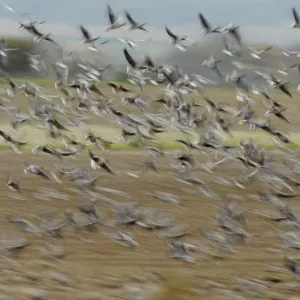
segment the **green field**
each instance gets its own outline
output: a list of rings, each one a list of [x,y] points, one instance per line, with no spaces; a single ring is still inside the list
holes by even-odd
[[[272,91],[277,101],[285,105],[288,109],[283,113],[290,122],[289,124],[273,116],[270,119],[271,124],[279,131],[288,136],[292,142],[290,146],[300,146],[299,120],[300,102],[300,94],[293,89],[293,98],[289,98],[276,89]],[[106,119],[88,113],[89,119],[84,127],[79,128],[73,127],[69,127],[70,133],[82,142],[85,135],[89,130],[109,141],[114,141],[120,139],[120,129]],[[4,112],[0,112],[1,116],[0,126],[3,131],[8,133],[18,139],[26,140],[31,145],[50,143],[55,144],[59,144],[56,140],[50,139],[46,134],[45,130],[36,128],[35,124],[29,125],[21,125],[16,133],[12,131],[9,125],[9,116]],[[266,147],[271,147],[273,143],[270,136],[259,129],[255,131],[249,131],[246,125],[242,127],[235,123],[232,126],[232,136],[224,134],[224,143],[232,145],[236,145],[240,140],[251,136],[258,143]],[[216,103],[226,104],[237,108],[241,106],[241,103],[235,99],[235,88],[210,87],[204,90],[204,95],[212,100]],[[166,148],[175,148],[181,145],[174,141],[179,138],[184,139],[193,140],[197,139],[197,134],[193,131],[190,136],[178,131],[168,131],[155,135],[155,142]],[[164,86],[158,86],[146,85],[141,97],[149,103],[149,112],[157,113],[158,112],[164,113],[163,105],[151,102],[163,96],[163,90]],[[18,78],[13,80],[17,83],[21,83],[27,80],[35,83],[45,88],[40,92],[45,95],[56,95],[58,98],[53,98],[53,102],[59,103],[63,106],[61,99],[62,95],[59,91],[53,88],[55,80],[52,78],[30,78],[26,79],[22,78]],[[106,82],[101,82],[100,85],[102,91],[108,98],[113,100],[114,106],[119,110],[124,111],[133,115],[143,116],[140,110],[128,106],[124,107],[120,102],[122,95],[114,95]],[[264,115],[267,109],[263,103],[262,97],[249,94],[254,100],[255,119],[265,119]],[[5,106],[18,106],[23,112],[28,113],[28,107],[31,102],[23,95],[19,95]],[[206,103],[201,94],[185,95],[187,101],[192,100],[204,106],[199,108],[205,112]],[[125,149],[135,144],[123,145],[116,143],[111,149]],[[68,120],[64,115],[58,115],[58,119],[63,122]],[[138,87],[128,84],[134,90],[133,93],[139,93]],[[232,120],[232,116],[220,113],[225,119]],[[6,87],[2,84],[2,88]]]

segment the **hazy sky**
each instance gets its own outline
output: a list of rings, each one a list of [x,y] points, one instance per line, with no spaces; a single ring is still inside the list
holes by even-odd
[[[148,22],[152,32],[151,36],[153,40],[169,42],[164,29],[165,23],[177,34],[187,34],[194,39],[199,39],[201,29],[197,14],[201,11],[213,25],[226,25],[231,22],[237,25],[241,25],[241,32],[245,41],[279,44],[295,42],[300,42],[300,30],[288,28],[293,21],[291,9],[294,5],[300,14],[300,0],[194,0],[119,0],[111,0],[107,2],[100,0],[11,0],[6,3],[26,12],[30,12],[33,19],[46,20],[47,24],[41,25],[41,30],[50,32],[72,44],[80,40],[81,37],[77,25],[82,24],[88,28],[93,35],[100,35],[104,37],[113,36],[120,36],[134,39],[147,38],[148,36],[143,33],[125,33],[123,29],[109,33],[104,32],[104,28],[107,24],[106,3],[110,4],[115,12],[123,13],[124,9],[128,10],[136,20],[143,22]],[[0,34],[5,35],[16,33],[16,22],[18,18],[18,14],[10,12],[0,7]]]

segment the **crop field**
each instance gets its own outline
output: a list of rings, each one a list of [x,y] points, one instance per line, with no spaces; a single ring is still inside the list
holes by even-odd
[[[271,215],[278,213],[275,207],[259,201],[258,192],[267,188],[257,177],[238,187],[236,180],[242,165],[234,160],[222,163],[209,172],[202,168],[195,168],[192,175],[205,184],[206,188],[181,181],[171,157],[180,145],[175,140],[179,138],[194,140],[197,136],[171,130],[157,135],[155,139],[167,151],[156,160],[157,172],[145,169],[145,162],[149,157],[148,151],[116,143],[107,151],[93,150],[96,154],[106,159],[114,174],[110,174],[104,170],[91,170],[89,155],[85,149],[74,157],[65,157],[61,160],[44,153],[31,154],[31,146],[42,144],[59,145],[57,141],[48,137],[44,129],[39,129],[29,123],[19,127],[15,132],[10,127],[8,113],[1,112],[0,129],[17,139],[28,141],[28,146],[24,147],[21,154],[14,153],[6,144],[1,145],[0,158],[1,173],[0,180],[0,299],[76,299],[80,300],[125,299],[177,300],[182,299],[295,299],[299,299],[300,285],[296,278],[284,265],[284,257],[292,255],[295,260],[299,259],[296,251],[284,247],[280,237],[281,232],[297,230],[294,226],[283,222],[272,222],[257,213]],[[119,205],[137,202],[141,210],[159,209],[159,213],[184,229],[184,233],[176,239],[195,246],[189,253],[195,263],[185,262],[171,257],[170,238],[166,233],[167,229],[147,228],[136,222],[125,224],[116,220],[115,211]],[[220,205],[235,202],[237,210],[245,212],[247,239],[235,242],[232,247],[226,247],[205,237],[204,232],[215,230],[221,232],[217,225],[216,215],[220,213]],[[272,116],[270,121],[273,126],[291,139],[293,147],[300,145],[300,95],[295,92],[292,99],[273,91],[277,101],[286,105],[287,109],[284,113],[290,124]],[[54,235],[43,228],[43,222],[48,216],[63,223],[67,212],[80,214],[78,206],[90,199],[100,213],[100,222],[91,226],[77,227],[70,223],[64,224],[59,235]],[[120,136],[120,128],[106,119],[93,116],[81,127],[68,127],[69,131],[81,142],[89,130],[107,140],[117,140]],[[224,135],[225,143],[235,145],[241,140],[251,136],[256,143],[269,148],[268,152],[276,157],[277,153],[269,136],[260,130],[250,132],[246,126],[232,125],[232,135]],[[98,177],[95,188],[88,198],[79,192],[77,185],[69,179],[68,174],[63,175],[59,170],[70,170],[74,168],[89,169],[92,178]],[[241,103],[235,99],[235,89],[214,87],[205,90],[204,95],[215,102],[238,107]],[[163,95],[157,87],[146,86],[142,98],[149,102],[149,111],[163,113],[161,106],[151,102]],[[47,174],[55,173],[58,180],[49,180],[33,174],[24,174],[25,163],[43,166]],[[25,96],[19,95],[12,102],[2,101],[7,106],[18,106],[27,113],[30,104]],[[135,242],[131,247],[118,243],[110,235],[116,235],[118,231],[127,233]],[[259,96],[253,96],[256,119],[263,119],[266,109]],[[60,95],[50,80],[36,82],[44,87],[44,95]],[[20,182],[21,193],[11,191],[5,184],[10,174]],[[12,221],[16,217],[25,218],[35,229],[25,230]],[[140,116],[140,112],[134,108],[122,107],[119,96],[113,99],[119,109]],[[26,239],[26,245],[17,250],[10,249],[6,244],[12,241]],[[206,154],[199,151],[194,154],[198,164],[212,163]],[[292,198],[280,199],[298,211],[300,195]],[[186,96],[205,107],[206,104],[201,95]],[[112,90],[103,82],[101,88],[105,95],[112,97]],[[159,192],[170,193],[169,197],[158,197]],[[67,120],[64,115],[58,115],[62,123]],[[63,104],[58,97],[52,101]]]

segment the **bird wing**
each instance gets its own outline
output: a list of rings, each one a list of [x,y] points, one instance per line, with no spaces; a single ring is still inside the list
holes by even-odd
[[[136,67],[136,63],[135,61],[129,53],[127,49],[125,47],[123,51],[125,56],[125,57],[127,61],[130,65],[131,66],[134,68]]]
[[[165,25],[165,29],[168,35],[174,39],[178,38],[177,37],[174,33],[170,31],[170,29],[166,26]]]
[[[237,29],[230,31],[231,35],[235,38],[240,45],[241,45],[241,37],[238,31],[237,30]]]
[[[130,12],[125,11],[125,15],[128,21],[133,25],[139,24],[132,18],[132,16],[128,13]]]
[[[235,29],[229,32],[229,33],[234,37],[239,44],[240,46],[242,43],[242,39],[240,33],[236,30],[238,29]]]
[[[111,24],[114,24],[116,20],[115,14],[114,13],[110,5],[108,3],[107,7],[109,19]]]
[[[86,39],[90,39],[91,37],[90,33],[88,32],[86,28],[82,25],[80,25],[80,29],[82,33]]]
[[[269,46],[262,50],[263,53],[268,51],[272,49],[274,47],[271,46]]]
[[[95,157],[95,156],[91,150],[88,150],[88,153],[91,159],[94,159]]]
[[[35,27],[32,23],[30,26],[31,31],[36,35],[42,35],[42,34],[36,27],[36,25]]]
[[[60,47],[57,42],[55,42],[52,38],[48,37],[47,37],[44,39],[54,44],[58,47]]]
[[[108,85],[113,88],[117,89],[118,86],[114,83],[113,82],[109,82]]]
[[[199,17],[202,25],[205,29],[209,30],[211,27],[207,20],[203,15],[202,13],[199,13]]]
[[[223,40],[223,41],[225,45],[225,49],[229,51],[230,51],[230,49],[228,41],[226,37],[226,35],[224,35]]]
[[[108,172],[112,174],[114,174],[114,173],[111,168],[110,168],[106,162],[103,162],[101,166],[101,167],[107,171]]]
[[[42,168],[36,168],[37,173],[36,174],[41,176],[46,179],[50,180],[50,179],[46,174],[44,171],[45,170],[41,167]]]
[[[147,55],[145,57],[144,63],[146,66],[154,68],[155,66],[151,58]]]
[[[292,11],[293,11],[294,18],[296,23],[299,24],[300,23],[300,19],[298,14],[295,8],[293,7]]]
[[[205,97],[204,100],[205,98],[205,100],[209,105],[211,107],[214,109],[216,109],[217,108],[215,103],[209,99]]]

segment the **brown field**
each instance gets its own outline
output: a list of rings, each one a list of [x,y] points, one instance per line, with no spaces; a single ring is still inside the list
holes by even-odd
[[[67,224],[62,230],[62,237],[53,239],[45,234],[38,236],[33,233],[23,232],[10,222],[12,216],[22,216],[38,226],[43,214],[50,212],[52,216],[63,218],[63,211],[77,211],[77,206],[84,198],[69,190],[75,185],[66,180],[61,184],[31,175],[25,176],[22,169],[24,161],[43,165],[46,170],[56,171],[57,162],[45,154],[36,156],[26,153],[18,156],[2,150],[0,159],[1,171],[1,230],[2,238],[7,235],[26,237],[31,244],[15,253],[10,253],[9,258],[16,261],[18,265],[0,258],[0,295],[6,296],[10,299],[49,299],[36,297],[37,289],[43,290],[51,299],[235,299],[229,290],[236,295],[243,295],[237,289],[237,279],[258,279],[267,282],[267,288],[261,289],[262,299],[296,299],[291,296],[299,294],[300,286],[296,284],[294,276],[287,271],[269,272],[268,268],[272,266],[283,267],[284,255],[296,253],[282,248],[279,239],[271,234],[272,228],[262,217],[246,212],[248,223],[248,231],[253,237],[245,244],[240,244],[235,247],[235,253],[219,250],[215,243],[206,239],[200,234],[200,230],[212,230],[218,228],[213,218],[217,213],[220,202],[236,201],[239,210],[256,209],[269,213],[275,213],[274,208],[253,200],[249,195],[256,194],[260,187],[259,182],[253,181],[244,190],[234,186],[225,186],[214,182],[215,174],[232,182],[235,178],[238,164],[225,164],[217,167],[213,175],[203,172],[195,172],[195,177],[204,181],[220,198],[215,199],[196,192],[194,187],[174,180],[174,172],[165,158],[158,161],[158,175],[150,172],[143,174],[138,178],[129,177],[125,172],[141,170],[146,153],[141,151],[113,151],[103,154],[117,174],[110,175],[101,171],[94,171],[93,175],[100,174],[98,186],[122,191],[127,194],[121,195],[98,191],[107,201],[99,199],[94,202],[103,217],[105,225],[99,225],[93,230],[77,230]],[[181,240],[205,247],[207,253],[191,252],[197,263],[190,264],[167,257],[170,253],[165,238],[158,236],[157,233],[134,225],[120,226],[123,230],[131,232],[140,246],[134,249],[125,247],[106,237],[102,233],[108,230],[113,230],[112,215],[113,205],[106,198],[112,199],[120,203],[137,202],[143,207],[156,207],[162,209],[166,215],[174,217],[177,223],[188,225],[190,233]],[[22,199],[12,198],[13,193],[4,184],[8,172],[20,180],[23,195]],[[181,206],[155,199],[143,193],[156,191],[170,192],[180,198]],[[50,188],[69,196],[68,200],[51,198],[47,200],[35,198],[35,194],[43,187]],[[82,153],[75,159],[68,158],[64,160],[64,166],[89,168],[89,159],[86,153]],[[64,256],[56,258],[45,254],[41,249],[47,246],[46,242],[53,243],[63,249]],[[281,223],[272,223],[278,230],[294,229]],[[290,205],[297,204],[299,197],[293,200],[287,200]],[[280,283],[268,282],[279,278]]]
[[[1,151],[0,162],[1,171],[0,226],[0,296],[5,296],[9,299],[49,299],[38,294],[37,288],[46,293],[51,299],[221,299],[298,299],[292,297],[299,295],[300,287],[293,275],[287,270],[270,271],[270,267],[283,267],[284,255],[292,255],[297,259],[297,252],[282,248],[280,239],[275,234],[272,225],[279,230],[294,230],[293,227],[280,223],[271,223],[251,212],[256,209],[269,214],[276,213],[274,208],[254,200],[252,196],[262,189],[261,183],[255,180],[242,189],[234,185],[226,186],[215,182],[215,175],[233,182],[238,172],[239,164],[226,163],[217,167],[213,175],[202,171],[193,173],[195,177],[201,179],[217,194],[218,198],[213,198],[196,191],[192,186],[174,180],[175,174],[168,161],[168,155],[158,160],[158,175],[150,172],[144,173],[138,178],[127,176],[126,171],[136,172],[142,169],[147,153],[143,151],[113,151],[102,153],[117,174],[112,176],[102,171],[92,172],[94,176],[101,175],[98,181],[98,187],[116,189],[126,193],[118,195],[108,191],[98,190],[102,197],[94,202],[103,217],[103,223],[92,230],[79,230],[67,224],[62,230],[62,237],[53,239],[46,234],[41,235],[22,231],[10,221],[11,217],[20,215],[39,227],[43,214],[50,213],[54,216],[63,219],[63,212],[76,210],[84,197],[73,192],[74,184],[65,179],[62,184],[40,178],[34,175],[23,175],[24,162],[37,164],[55,172],[59,162],[45,154],[31,155],[27,149],[21,156],[7,150]],[[124,231],[132,233],[140,247],[131,249],[118,244],[103,234],[108,231],[114,231],[113,211],[114,203],[138,202],[143,208],[152,207],[160,208],[168,216],[175,217],[176,223],[188,225],[190,232],[182,240],[202,247],[206,250],[190,253],[196,259],[196,264],[189,264],[168,257],[170,253],[166,238],[159,236],[157,232],[144,229],[136,225],[128,226],[117,226]],[[214,216],[218,213],[220,203],[235,201],[240,211],[247,210],[248,230],[252,237],[245,244],[239,243],[232,252],[219,249],[216,243],[208,240],[200,234],[200,230],[215,230],[217,226]],[[279,130],[286,134],[291,132],[299,140],[299,126],[300,96],[294,91],[292,100],[275,90],[276,100],[287,105],[288,110],[284,113],[291,123],[287,124],[275,117],[271,117],[271,123]],[[53,141],[45,139],[43,130],[37,132],[31,127],[21,125],[19,131],[12,133],[9,128],[8,115],[1,112],[1,129],[18,137],[25,135],[24,139],[34,144]],[[100,132],[104,138],[112,140],[119,133],[106,119],[91,117],[88,124],[95,133]],[[215,102],[238,106],[234,89],[209,89],[204,93]],[[30,243],[27,247],[17,252],[9,253],[2,251],[2,242],[7,235],[26,237]],[[259,289],[260,294],[255,296],[243,293],[238,288],[238,279],[253,279],[262,280],[267,287]],[[74,167],[90,168],[87,152],[73,158],[64,158],[64,165],[69,168]],[[160,191],[172,193],[180,199],[181,207],[144,194],[154,191]],[[4,184],[9,173],[19,179],[23,193],[21,198],[13,198],[19,194],[10,191]],[[142,97],[150,101],[163,95],[154,87],[146,86]],[[266,110],[259,97],[253,97],[256,102],[255,109],[257,118],[262,118]],[[67,197],[42,197],[42,188],[51,188]],[[18,96],[14,102],[24,110],[28,110],[28,102],[24,96]],[[49,254],[48,244],[56,244],[63,255],[56,257]],[[248,134],[247,129],[233,125],[234,133],[240,132],[236,139],[245,138]],[[175,140],[179,135],[166,134],[156,136],[164,142]],[[141,114],[132,108],[121,108],[120,97],[116,97],[114,101],[119,108],[134,114]],[[296,207],[300,197],[286,200],[290,206]],[[89,126],[82,129],[76,129],[78,137],[82,139]],[[150,112],[164,111],[159,105],[150,105]],[[114,96],[111,90],[103,84],[102,91],[110,97]],[[205,104],[200,95],[187,97],[199,103]],[[54,92],[52,86],[45,85],[48,89],[45,94],[50,95]],[[262,135],[259,140],[264,143],[268,136]],[[205,156],[199,156],[199,161],[206,160]],[[59,116],[60,120],[65,121],[64,116]]]

